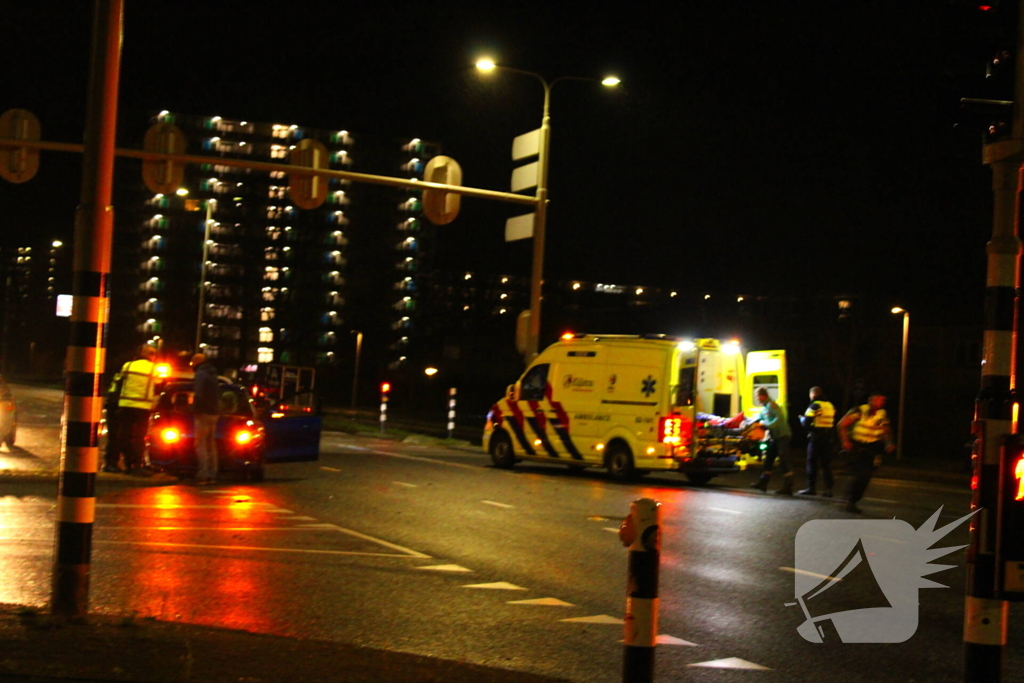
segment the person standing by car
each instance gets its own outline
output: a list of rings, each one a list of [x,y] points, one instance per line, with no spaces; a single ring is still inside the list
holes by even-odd
[[[104,400],[103,406],[105,413],[107,436],[104,458],[103,472],[113,473],[122,471],[119,463],[121,456],[125,451],[119,432],[120,425],[118,404],[122,387],[123,376],[122,367],[113,377]]]
[[[790,464],[789,444],[792,433],[784,410],[776,401],[772,400],[766,388],[760,386],[755,393],[756,399],[762,406],[758,419],[768,431],[768,440],[762,475],[751,487],[766,491],[771,476],[774,463],[777,457],[783,476],[783,486],[775,491],[779,495],[793,496],[793,474]]]
[[[891,439],[891,430],[885,409],[886,396],[878,391],[869,396],[868,403],[851,409],[839,422],[838,429],[843,449],[850,453],[850,468],[854,475],[848,491],[846,511],[857,514],[863,512],[856,504],[863,496],[868,486],[877,460],[879,465],[883,453],[892,453],[895,449]]]
[[[155,368],[156,348],[145,344],[140,350],[138,358],[125,364],[122,368],[122,384],[118,404],[118,440],[124,453],[126,474],[144,474],[145,439],[151,410],[156,399],[155,382]]]
[[[194,371],[194,387],[192,409],[194,421],[195,448],[197,464],[196,481],[197,485],[207,485],[215,482],[218,468],[215,434],[218,420],[220,392],[216,368],[206,358],[204,354],[196,353],[190,361]]]
[[[835,416],[835,409],[832,403],[828,401],[821,387],[814,386],[810,389],[809,396],[811,403],[800,419],[803,426],[808,429],[806,472],[808,487],[797,492],[798,495],[811,496],[816,495],[816,484],[819,466],[822,472],[824,487],[822,495],[831,498],[834,481],[832,469],[833,427]]]

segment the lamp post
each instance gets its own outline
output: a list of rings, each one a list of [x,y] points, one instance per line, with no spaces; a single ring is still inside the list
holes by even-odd
[[[204,234],[198,296],[198,307],[194,349],[196,353],[201,351],[202,326],[204,314],[208,256],[209,258],[210,234],[212,219],[212,206],[216,203],[216,199],[207,199],[206,204],[206,215],[204,223]]]
[[[544,257],[548,192],[547,183],[550,147],[550,96],[552,88],[557,82],[566,80],[589,81],[596,81],[596,78],[563,76],[548,82],[544,77],[537,73],[497,64],[489,59],[482,59],[475,65],[480,71],[488,72],[497,69],[536,78],[544,88],[543,114],[538,143],[538,162],[535,217],[534,224],[529,323],[529,331],[525,355],[528,364],[538,355],[539,347]],[[605,87],[615,87],[621,82],[617,77],[607,76],[600,81]]]
[[[895,307],[890,310],[894,314],[903,314],[902,358],[901,365],[900,396],[900,402],[898,423],[897,446],[897,461],[902,460],[903,448],[903,433],[905,409],[905,393],[907,366],[907,358],[909,327],[909,311],[899,307]]]
[[[356,341],[355,356],[353,376],[351,402],[351,408],[355,411],[357,398],[357,387],[360,361],[362,341],[363,341],[363,332],[354,330],[351,333],[356,335]]]

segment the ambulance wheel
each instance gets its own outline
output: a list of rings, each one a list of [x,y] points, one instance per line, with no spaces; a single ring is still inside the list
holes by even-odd
[[[613,479],[621,481],[631,480],[637,478],[638,474],[635,468],[632,455],[628,447],[620,444],[612,447],[608,452],[606,458],[606,465],[610,475]]]
[[[505,433],[501,432],[497,432],[491,437],[489,449],[492,462],[495,467],[506,469],[512,468],[516,462],[511,441]]]
[[[686,475],[689,482],[698,485],[704,485],[710,482],[714,475],[713,474],[699,473],[687,473]]]

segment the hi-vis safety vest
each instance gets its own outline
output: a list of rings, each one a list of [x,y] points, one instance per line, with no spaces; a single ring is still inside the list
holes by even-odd
[[[810,426],[812,428],[819,428],[830,429],[833,427],[835,418],[835,408],[830,402],[822,400],[817,400],[812,402],[805,413],[806,417],[814,419]]]
[[[874,443],[883,439],[888,425],[887,415],[883,408],[870,415],[870,405],[862,405],[860,408],[860,416],[854,425],[852,437],[854,441],[862,443]]]
[[[125,364],[122,368],[123,383],[118,403],[119,407],[137,408],[151,410],[155,397],[155,385],[154,381],[155,363],[145,359],[138,359]]]

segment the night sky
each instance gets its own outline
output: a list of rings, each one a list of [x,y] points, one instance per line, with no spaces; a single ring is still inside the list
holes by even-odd
[[[965,4],[935,0],[897,3],[763,2],[631,4],[603,11],[596,3],[347,3],[190,2],[161,3],[126,0],[118,144],[140,148],[148,113],[158,109],[353,131],[438,141],[463,167],[465,185],[508,190],[511,140],[541,124],[542,88],[534,79],[505,73],[480,74],[471,66],[480,55],[548,77],[618,75],[624,83],[617,91],[575,81],[557,83],[552,96],[552,145],[547,278],[664,286],[729,294],[804,295],[870,293],[921,313],[920,322],[980,321],[986,242],[991,234],[991,174],[981,163],[981,129],[957,118],[957,98],[994,96],[981,82],[991,45]],[[82,140],[92,2],[0,0],[4,26],[0,111],[21,106],[42,120],[44,140]],[[0,240],[10,245],[30,231],[70,237],[81,166],[76,155],[44,153],[40,175],[25,185],[0,184]],[[467,198],[458,221],[439,230],[442,267],[528,274],[529,243],[504,244],[504,221],[523,209]],[[1005,2],[1001,15],[1011,37],[1015,20]]]

